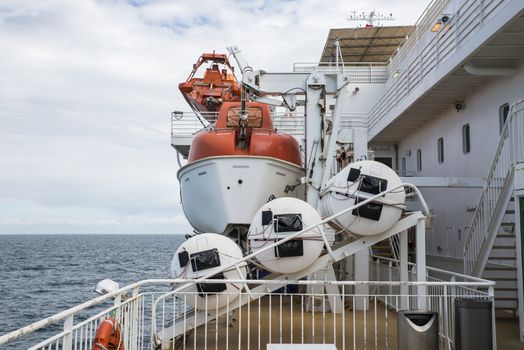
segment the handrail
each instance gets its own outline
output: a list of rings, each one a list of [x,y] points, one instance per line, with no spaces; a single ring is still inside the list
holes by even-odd
[[[441,13],[444,8],[450,0],[432,0],[428,6],[424,10],[415,23],[413,27],[406,35],[406,40],[403,42],[398,51],[391,59],[391,72],[394,72],[400,62],[413,48],[417,44],[421,38],[434,23],[436,14]]]
[[[173,279],[146,279],[121,288],[115,291],[111,292],[90,300],[74,307],[68,309],[19,329],[0,336],[0,345],[4,344],[15,339],[62,320],[83,310],[88,309],[101,303],[109,299],[115,298],[116,296],[121,295],[128,291],[135,289],[147,284],[167,284],[172,283]]]
[[[84,303],[61,312],[16,330],[0,336],[0,345],[2,345],[26,335],[34,332],[44,327],[61,321],[79,312],[90,308],[106,300],[134,289],[149,285],[170,285],[184,283],[194,283],[193,279],[145,279],[121,288],[115,291],[88,301]],[[272,284],[279,285],[284,284],[313,285],[362,286],[360,285],[379,286],[441,286],[488,287],[492,287],[496,283],[492,281],[479,279],[479,281],[463,282],[427,281],[423,282],[413,281],[334,281],[324,280],[320,281],[304,280],[270,280],[232,279],[227,282],[235,283],[258,284]],[[205,279],[199,281],[205,283],[224,283],[214,279]],[[162,296],[166,296],[173,293],[166,293]],[[116,306],[111,306],[109,310],[114,309]],[[102,314],[107,311],[106,309]]]
[[[204,131],[209,130],[214,127],[217,115],[207,115],[205,122],[208,125],[202,125],[201,120],[196,112],[179,112],[179,115],[171,117],[171,138],[177,138],[190,137]],[[274,128],[278,131],[296,137],[304,137],[305,127],[305,115],[301,113],[274,112],[271,113]],[[360,127],[367,127],[367,113],[355,112],[344,112],[340,118],[341,128]],[[329,113],[327,116],[330,117]]]
[[[378,63],[376,62],[352,62],[338,66],[331,62],[317,62],[313,63],[295,63],[293,66],[293,73],[305,73],[320,72],[330,74],[344,74],[350,83],[385,83],[389,76],[389,70],[387,62]]]
[[[441,274],[447,275],[451,277],[460,278],[465,280],[469,280],[474,283],[477,282],[483,283],[489,282],[488,285],[493,286],[495,285],[495,282],[481,278],[473,276],[463,274],[451,271],[444,270],[430,266],[426,266],[426,270],[435,272]],[[399,260],[380,256],[376,255],[372,255],[370,257],[378,260],[382,260],[395,263],[399,263]],[[408,266],[412,266],[412,267],[416,266],[416,263],[408,262]]]
[[[189,137],[212,128],[213,129],[219,113],[209,113],[205,115],[205,120],[202,120],[200,113],[192,112],[178,112],[178,114],[171,116],[171,137]],[[277,130],[293,136],[304,136],[305,119],[305,115],[302,113],[272,112],[271,115],[273,122],[273,127]],[[349,119],[347,122],[351,122]]]
[[[521,124],[520,126],[518,116],[523,120],[522,115],[516,114],[524,109],[524,98],[509,106],[510,108],[507,119],[502,130],[498,146],[483,189],[464,242],[463,254],[464,256],[464,272],[469,274],[473,273],[480,254],[488,240],[488,234],[495,235],[498,233],[498,228],[494,229],[490,234],[488,231],[494,220],[493,216],[499,204],[504,189],[503,185],[508,186],[506,179],[512,170],[515,163],[524,161],[524,151],[521,149],[523,141],[518,138],[523,138],[524,130],[524,122],[520,120]],[[516,110],[518,105],[520,109]]]
[[[450,21],[437,32],[433,33],[429,30],[450,0],[433,0],[410,33],[408,33],[406,40],[392,59],[389,68],[390,77],[388,81],[391,85],[380,99],[371,109],[369,113],[369,128],[372,135],[376,135],[380,129],[380,123],[385,115],[395,107],[410,94],[413,89],[420,85],[426,76],[438,68],[442,62],[453,56],[456,50],[487,23],[487,19],[493,16],[496,9],[501,7],[508,0],[465,0],[458,4]],[[411,54],[412,58],[406,58]]]
[[[389,64],[386,62],[345,62],[343,67],[354,66],[386,66]],[[336,66],[335,62],[296,62],[293,64],[293,68],[304,66],[314,65],[317,66]],[[340,68],[343,65],[339,65]]]

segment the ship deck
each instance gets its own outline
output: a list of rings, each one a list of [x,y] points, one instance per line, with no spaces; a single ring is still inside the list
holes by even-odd
[[[397,312],[377,299],[371,299],[368,311],[354,311],[350,302],[346,304],[342,313],[303,311],[301,298],[283,298],[266,296],[261,299],[232,313],[233,317],[229,319],[224,315],[187,333],[184,342],[182,338],[171,345],[170,349],[266,349],[268,344],[334,344],[337,349],[397,349]],[[497,329],[497,349],[524,349],[518,338],[518,320],[508,313],[498,312],[496,325]],[[446,349],[447,345],[442,336],[439,349]],[[442,320],[440,320],[440,329],[442,333]]]

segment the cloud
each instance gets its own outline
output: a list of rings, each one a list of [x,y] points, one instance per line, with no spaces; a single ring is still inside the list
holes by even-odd
[[[346,19],[351,10],[383,9],[394,13],[400,24],[413,23],[428,1],[353,1],[350,8],[347,1],[324,2],[315,0],[279,1],[201,0],[196,4],[188,1],[58,0],[5,0],[0,3],[0,178],[0,233],[107,232],[187,232],[191,226],[183,219],[176,173],[178,169],[175,152],[169,145],[169,111],[188,109],[177,89],[178,83],[185,80],[196,58],[203,52],[224,52],[227,45],[238,45],[252,66],[270,71],[290,71],[294,62],[317,61],[330,28],[350,26]]]

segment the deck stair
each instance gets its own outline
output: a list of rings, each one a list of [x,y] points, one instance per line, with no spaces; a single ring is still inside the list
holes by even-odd
[[[519,291],[517,278],[518,274],[517,253],[516,242],[521,230],[515,225],[515,205],[514,201],[516,168],[524,162],[524,99],[511,106],[510,111],[502,132],[494,160],[488,174],[483,190],[464,243],[464,273],[477,277],[483,277],[497,282],[495,290],[497,308],[511,311],[516,313],[518,309],[518,295],[524,291]]]
[[[517,258],[514,209],[507,209],[487,262],[483,272],[482,277],[496,282],[495,291],[495,308],[500,310],[512,312],[515,317],[518,310],[518,295],[517,272]],[[514,201],[510,199],[509,208],[513,208]]]
[[[399,260],[399,236],[395,235],[388,238],[376,244],[371,247],[371,254],[375,256],[383,257],[396,260]]]

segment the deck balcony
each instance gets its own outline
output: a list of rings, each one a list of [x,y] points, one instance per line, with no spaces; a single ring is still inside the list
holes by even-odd
[[[388,67],[390,75],[386,83],[387,89],[385,93],[369,112],[369,141],[398,141],[435,116],[454,105],[456,101],[462,101],[470,94],[484,85],[488,79],[494,76],[511,74],[517,61],[523,57],[524,27],[524,2],[517,0],[435,0],[429,6],[413,28],[408,34],[405,41],[392,58]],[[442,23],[444,16],[447,21]]]

